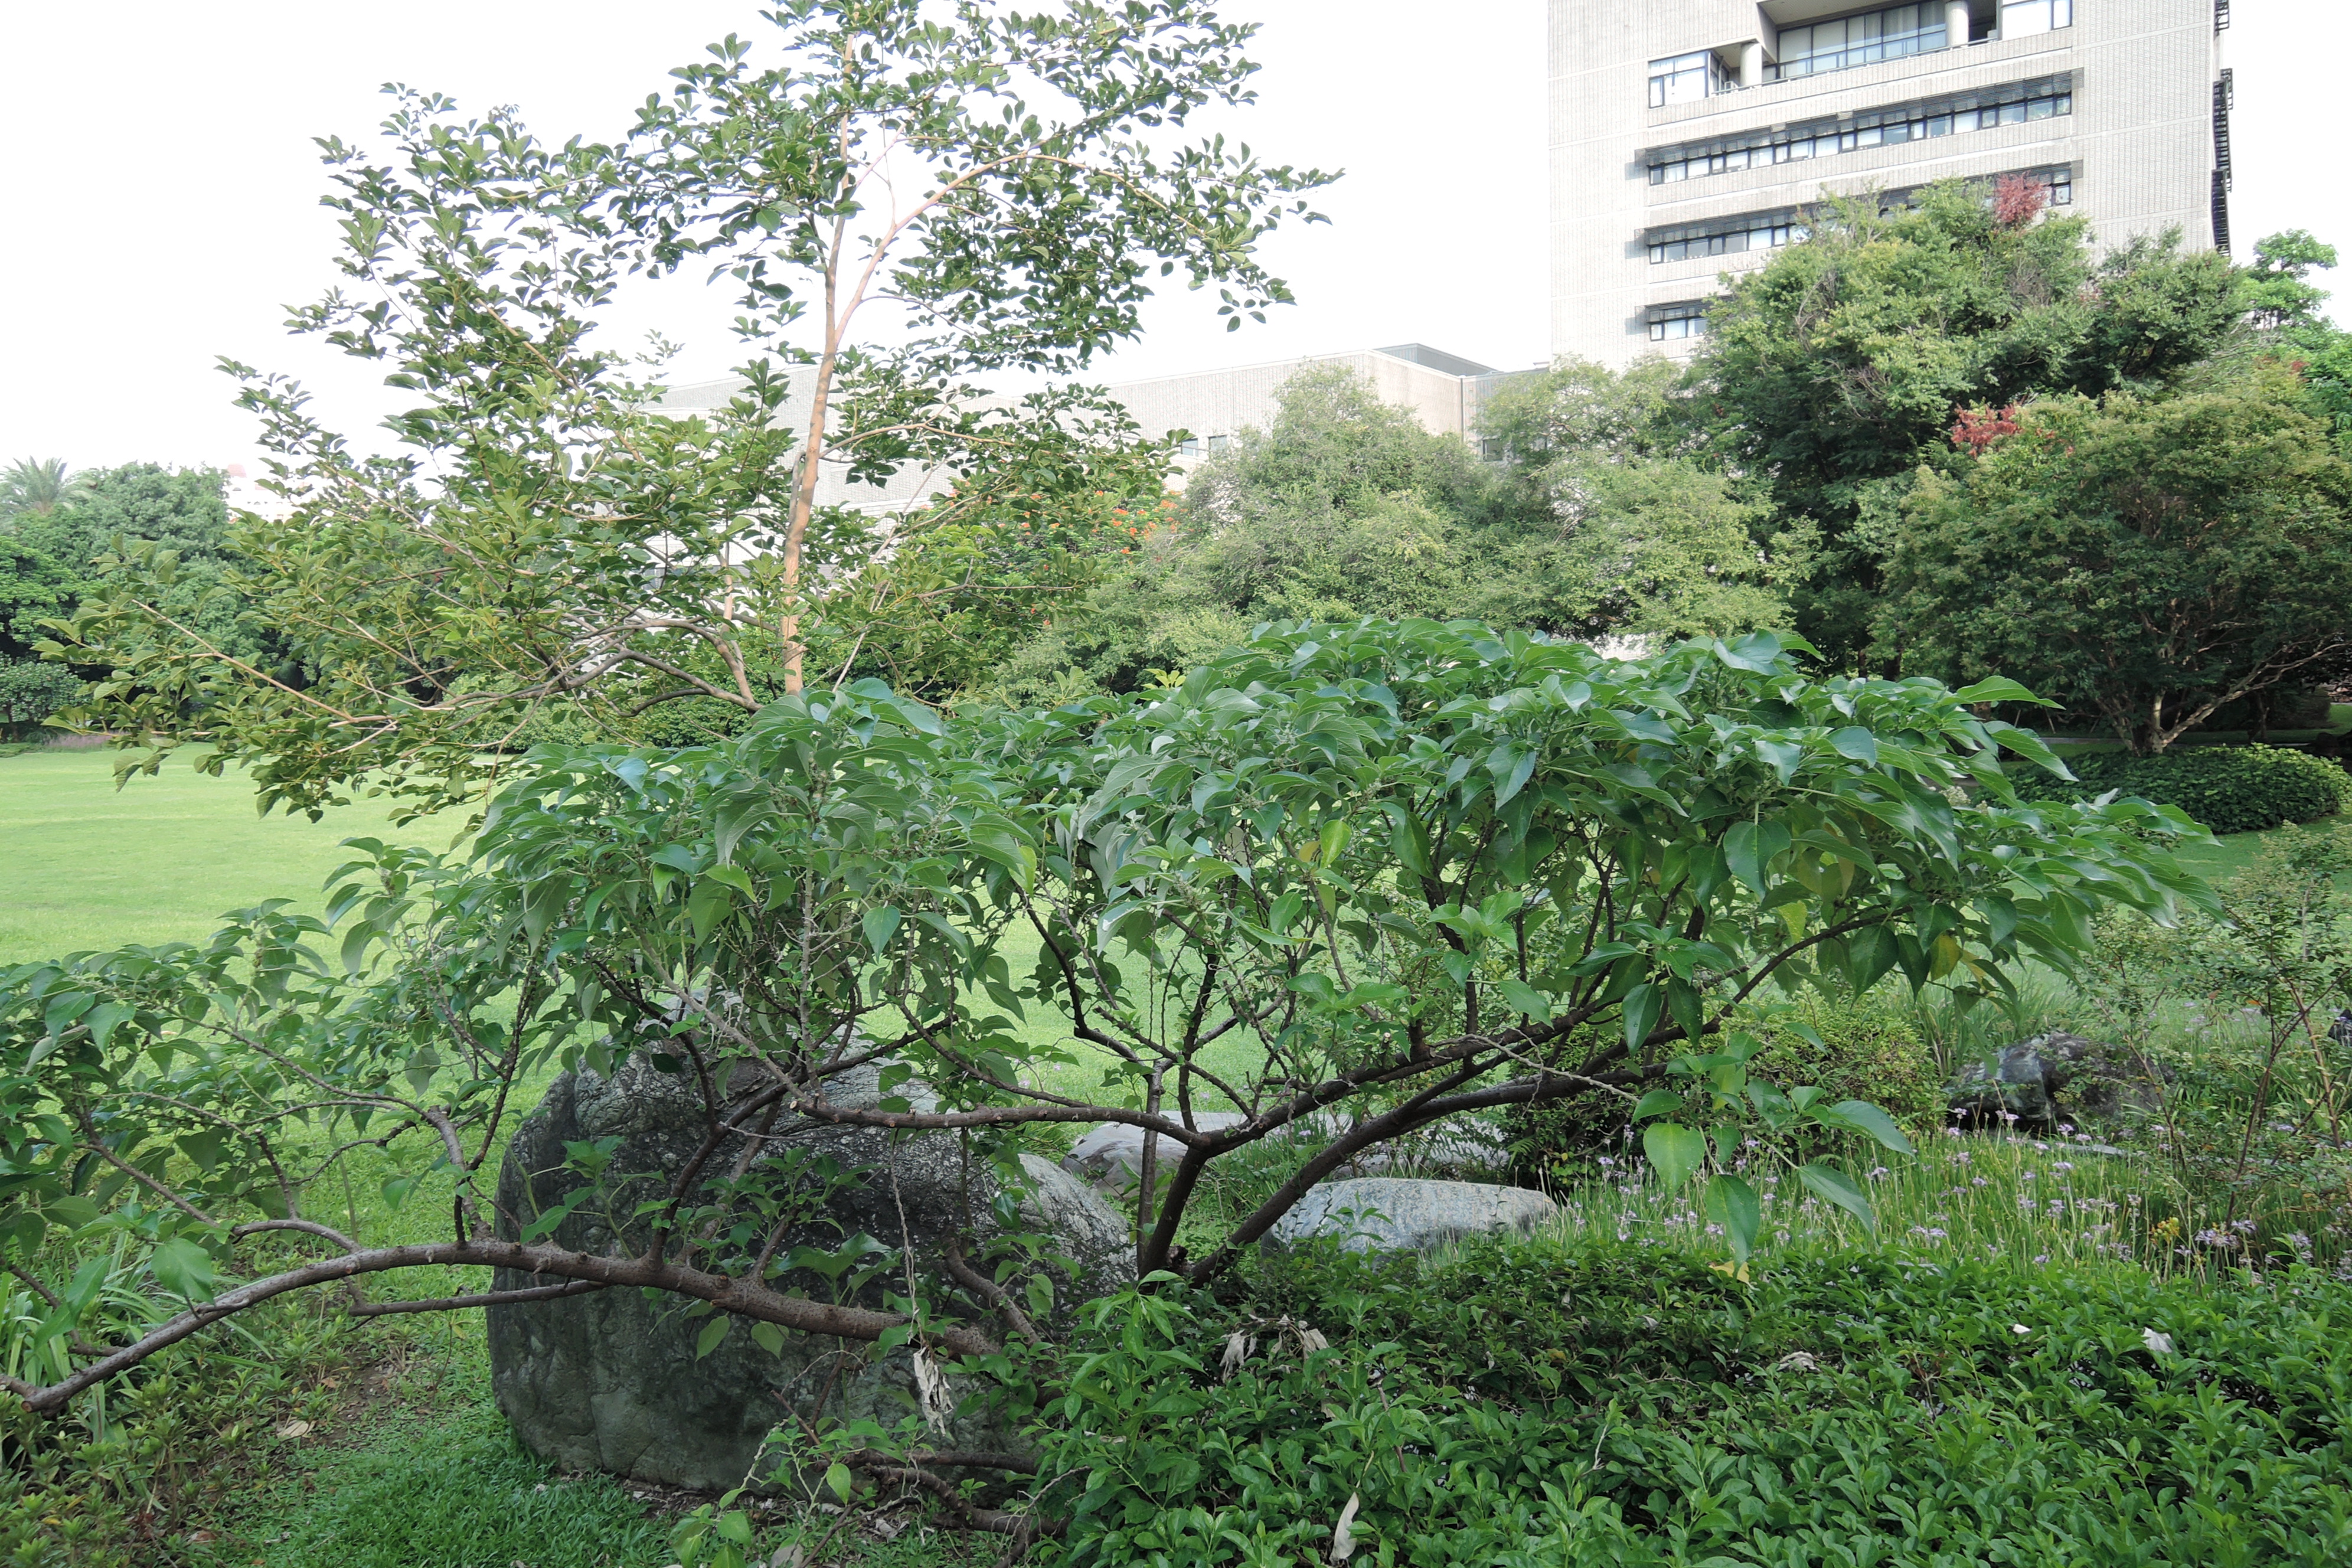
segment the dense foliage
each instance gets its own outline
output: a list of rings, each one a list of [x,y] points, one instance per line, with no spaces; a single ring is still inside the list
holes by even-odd
[[[135,587],[180,634],[201,639],[225,657],[287,675],[283,641],[238,586],[243,563],[224,497],[224,475],[210,469],[175,470],[147,462],[79,473],[53,463],[19,465],[13,502],[0,501],[0,730],[29,726],[73,704],[84,689],[79,675],[101,673],[104,664],[72,667],[42,657],[54,645],[54,623],[70,619],[84,602]]]
[[[2352,1512],[2341,1478],[2351,1443],[2345,1287],[2305,1270],[2203,1290],[2168,1289],[2125,1266],[2070,1274],[1871,1255],[1784,1258],[1744,1285],[1691,1256],[1633,1247],[1478,1244],[1449,1266],[1363,1266],[1328,1257],[1267,1273],[1256,1296],[1229,1306],[1200,1295],[1121,1296],[1095,1309],[1096,1341],[1043,1434],[1053,1491],[1074,1522],[1057,1560],[1094,1567],[1295,1563],[1310,1556],[1426,1564],[1868,1563],[1905,1568],[1978,1562],[2334,1563],[2352,1549]]]
[[[2253,745],[2183,747],[2153,757],[2110,752],[2068,758],[2075,784],[2047,776],[2026,783],[2022,791],[2039,799],[2086,799],[2111,790],[2178,807],[2216,834],[2268,830],[2289,823],[2309,823],[2352,807],[2352,775],[2336,763],[2284,748]]]
[[[2135,751],[2160,751],[2224,706],[2352,657],[2352,630],[2342,611],[2352,599],[2352,465],[2339,455],[2299,375],[2268,359],[2201,375],[2167,397],[2048,398],[2018,411],[1943,473],[1922,472],[1905,507],[1905,525],[1888,555],[1881,625],[1909,668],[1960,679],[1999,670],[2072,710],[2095,714]]]
[[[2000,407],[2053,394],[2158,393],[2223,344],[2241,316],[2237,275],[2225,256],[2142,239],[2095,260],[2085,219],[2038,216],[2035,202],[1989,202],[1981,187],[1951,181],[1920,192],[1914,205],[1882,213],[1874,199],[1832,204],[1814,217],[1811,238],[1776,252],[1765,268],[1741,278],[1709,312],[1709,335],[1692,369],[1701,390],[1691,415],[1721,457],[1766,487],[1778,528],[1811,562],[1792,597],[1797,628],[1841,663],[1874,655],[1872,615],[1888,531],[1888,496],[1943,438],[1959,408]]]
[[[1596,365],[1577,365],[1528,377],[1496,395],[1482,420],[1483,451],[1423,429],[1410,410],[1381,404],[1369,385],[1346,369],[1307,369],[1277,390],[1276,416],[1265,430],[1246,430],[1195,469],[1182,499],[1154,514],[1094,592],[1051,609],[1051,621],[984,689],[1001,700],[1055,700],[1097,691],[1133,692],[1235,644],[1258,622],[1381,617],[1475,618],[1500,626],[1582,637],[1734,636],[1779,625],[1782,614],[1748,538],[1751,518],[1719,477],[1644,443],[1664,387],[1655,365],[1622,378]]]

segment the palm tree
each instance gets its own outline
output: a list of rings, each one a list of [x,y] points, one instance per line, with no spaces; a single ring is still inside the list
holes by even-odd
[[[80,498],[85,492],[84,481],[73,474],[63,458],[38,459],[27,458],[18,461],[0,474],[0,515],[23,512],[45,515]]]

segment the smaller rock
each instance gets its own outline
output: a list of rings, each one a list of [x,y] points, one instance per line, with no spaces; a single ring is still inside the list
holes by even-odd
[[[1949,1107],[1979,1122],[2014,1121],[2046,1128],[2062,1123],[2114,1121],[2127,1110],[2148,1111],[2161,1108],[2168,1071],[2127,1053],[2058,1029],[2008,1047],[2000,1053],[1990,1076],[1982,1061],[1969,1066],[1949,1089]]]
[[[1557,1205],[1547,1196],[1528,1189],[1484,1184],[1381,1177],[1328,1183],[1312,1190],[1267,1234],[1267,1247],[1291,1246],[1314,1236],[1338,1237],[1348,1250],[1429,1251],[1468,1237],[1491,1232],[1528,1233],[1558,1214]]]
[[[1085,1134],[1060,1163],[1060,1168],[1101,1190],[1124,1194],[1139,1182],[1146,1131],[1124,1122],[1100,1123]],[[1246,1117],[1234,1111],[1206,1111],[1194,1113],[1194,1125],[1202,1131],[1220,1131],[1240,1124]],[[1183,1153],[1183,1146],[1166,1137],[1160,1139],[1158,1157],[1161,1184]]]

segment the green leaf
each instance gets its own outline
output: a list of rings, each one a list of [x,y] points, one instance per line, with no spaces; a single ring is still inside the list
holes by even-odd
[[[1875,1234],[1874,1209],[1864,1190],[1843,1173],[1830,1165],[1817,1163],[1800,1166],[1797,1173],[1807,1187],[1818,1195],[1853,1214],[1871,1234]]]
[[[733,1321],[732,1314],[719,1313],[714,1315],[699,1332],[696,1341],[695,1358],[698,1361],[708,1357],[726,1336]]]
[[[1659,1122],[1646,1129],[1643,1138],[1643,1152],[1665,1191],[1676,1190],[1703,1166],[1707,1153],[1704,1134],[1675,1123]]]
[[[688,915],[698,941],[705,941],[731,911],[737,892],[723,880],[705,876],[697,879],[688,902]]]
[[[2016,680],[2004,677],[1990,677],[1952,692],[1953,699],[1965,705],[1986,703],[2021,703],[2045,705],[2032,691]]]
[[[867,943],[877,957],[886,952],[903,921],[900,911],[894,907],[883,906],[867,911],[861,922]]]
[[[1726,833],[1722,847],[1731,874],[1760,896],[1768,891],[1766,871],[1772,860],[1788,848],[1791,838],[1788,827],[1776,821],[1738,823]]]
[[[848,1503],[854,1488],[854,1478],[846,1466],[838,1461],[829,1466],[824,1477],[825,1484],[845,1505]]]
[[[80,1019],[89,1032],[93,1043],[101,1050],[105,1048],[112,1034],[120,1024],[132,1016],[133,1009],[121,1003],[106,1002],[92,1008]]]
[[[1715,1176],[1709,1183],[1705,1194],[1704,1210],[1709,1222],[1722,1226],[1738,1262],[1745,1264],[1753,1252],[1760,1226],[1760,1203],[1757,1193],[1744,1179],[1727,1173]]]
[[[1664,1001],[1662,990],[1656,984],[1646,982],[1629,991],[1623,1001],[1624,1038],[1629,1048],[1639,1048],[1655,1026]]]
[[[210,1300],[216,1291],[214,1260],[202,1246],[185,1237],[174,1237],[159,1244],[150,1259],[150,1268],[159,1284],[173,1294],[194,1300]]]
[[[749,1331],[756,1344],[772,1355],[781,1357],[783,1353],[786,1342],[783,1331],[775,1324],[762,1321],[752,1322]]]
[[[1828,738],[1832,747],[1842,755],[1867,765],[1875,766],[1880,760],[1877,740],[1868,730],[1858,727],[1847,727],[1835,731]]]
[[[1540,1022],[1549,1022],[1552,1015],[1549,1000],[1528,984],[1514,978],[1507,978],[1497,984],[1496,989],[1514,1013],[1526,1016]]]
[[[1850,1099],[1831,1108],[1833,1113],[1853,1128],[1866,1132],[1883,1146],[1895,1152],[1907,1154],[1915,1152],[1912,1143],[1885,1110],[1872,1103]]]
[[[1643,1095],[1632,1112],[1631,1120],[1636,1123],[1661,1115],[1669,1114],[1681,1110],[1685,1103],[1684,1097],[1671,1090],[1653,1089]]]
[[[1866,992],[1895,965],[1901,953],[1893,932],[1883,923],[1864,928],[1847,939],[1846,976],[1857,996]]]

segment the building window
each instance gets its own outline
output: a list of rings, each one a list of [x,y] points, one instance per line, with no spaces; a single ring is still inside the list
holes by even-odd
[[[1188,458],[1198,458],[1201,454],[1201,443],[1198,438],[1188,437],[1180,443],[1178,450],[1181,457]]]
[[[1791,79],[1941,49],[1946,47],[1945,6],[1937,0],[1927,4],[1906,5],[1832,21],[1780,29],[1779,63],[1767,70],[1769,79]],[[2071,5],[2071,0],[2038,0],[2042,5]]]
[[[1806,226],[1784,216],[1729,220],[1738,227],[1719,227],[1708,232],[1678,235],[1674,238],[1653,240],[1648,247],[1651,263],[1654,264],[1777,247],[1805,239],[1809,232]]]
[[[2071,26],[2073,0],[2007,0],[2002,8],[2000,37],[2004,39],[2038,34]]]
[[[1649,166],[1650,184],[1657,184],[1960,133],[2072,113],[2071,77],[1996,89],[1960,100],[1902,106],[1857,115],[1851,122],[1800,128],[1767,142],[1724,149],[1673,149]]]
[[[1226,449],[1230,438],[1223,434],[1208,437],[1207,447],[1208,453],[1213,457],[1223,454]]]
[[[1703,336],[1706,329],[1706,318],[1701,306],[1669,307],[1648,322],[1650,341],[1654,342],[1669,342]]]
[[[1649,81],[1649,103],[1653,108],[1701,100],[1712,90],[1721,90],[1722,70],[1710,51],[1703,51],[1651,61]]]

